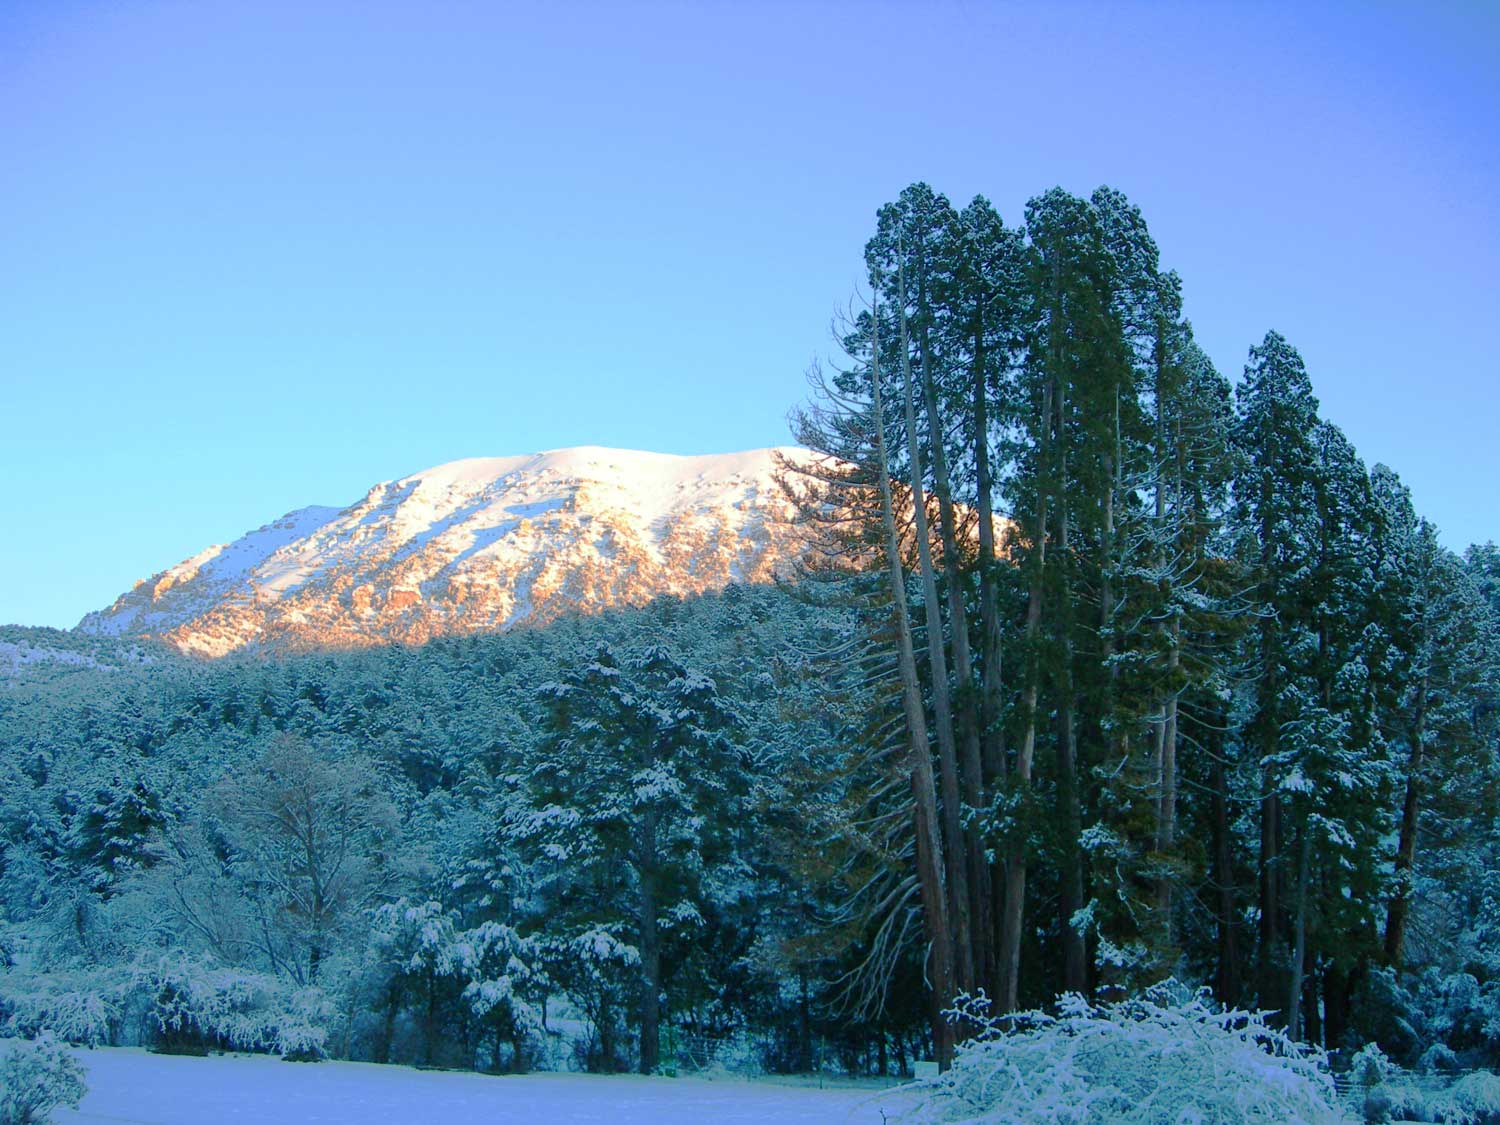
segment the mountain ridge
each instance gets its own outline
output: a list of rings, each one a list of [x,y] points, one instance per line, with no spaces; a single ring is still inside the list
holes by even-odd
[[[213,657],[244,650],[270,651],[420,642],[439,636],[544,623],[575,609],[586,612],[642,603],[662,594],[695,595],[736,582],[768,582],[797,549],[788,504],[775,478],[781,464],[813,457],[807,451],[787,446],[697,457],[580,445],[518,456],[464,458],[373,485],[362,498],[343,508],[316,505],[295,509],[228,544],[216,544],[138,583],[106,608],[85,615],[76,628],[81,633],[156,638],[185,653]]]

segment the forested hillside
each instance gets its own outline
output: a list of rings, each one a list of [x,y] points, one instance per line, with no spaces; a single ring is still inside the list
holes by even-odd
[[[0,669],[0,1014],[5,1031],[193,1051],[215,1046],[483,1068],[665,1069],[731,1042],[757,1066],[890,1072],[933,1054],[944,1063],[980,1022],[942,1014],[982,990],[991,1016],[1050,1004],[1065,991],[1107,1004],[1174,977],[1230,1006],[1262,1009],[1291,1037],[1349,1052],[1371,1041],[1408,1066],[1500,1064],[1500,552],[1492,545],[1449,551],[1390,467],[1368,467],[1320,405],[1294,344],[1269,331],[1231,382],[1194,343],[1180,280],[1162,266],[1142,214],[1117,191],[1041,194],[1011,226],[981,197],[961,209],[920,183],[881,210],[865,255],[870,280],[842,327],[845,356],[812,376],[813,398],[794,414],[795,438],[819,456],[786,462],[780,481],[812,546],[797,580],[422,645],[208,662],[100,638],[8,629]]]
[[[824,659],[851,643],[852,615],[806,605],[773,588],[733,587],[724,594],[505,634],[268,662],[167,660],[132,671],[31,663],[0,690],[0,828],[6,843],[0,889],[7,922],[0,1003],[13,1031],[49,1028],[78,1041],[240,1046],[466,1066],[558,1065],[543,1029],[546,998],[565,999],[586,1025],[580,1065],[611,1071],[653,1056],[659,1034],[717,1040],[747,1025],[767,1032],[765,1065],[805,1068],[812,1038],[836,1032],[824,996],[842,941],[820,929],[838,899],[814,872],[800,820],[837,801],[862,707],[848,677]],[[641,1033],[641,972],[655,979],[667,1032]],[[872,1046],[869,1027],[848,1029],[849,1064]]]

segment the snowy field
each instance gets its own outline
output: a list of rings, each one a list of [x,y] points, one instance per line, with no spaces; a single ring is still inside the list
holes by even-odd
[[[238,1123],[349,1125],[479,1125],[647,1122],[658,1125],[770,1122],[881,1122],[881,1106],[895,1104],[896,1095],[865,1086],[824,1088],[759,1081],[540,1073],[518,1076],[493,1076],[344,1062],[296,1064],[265,1056],[215,1056],[204,1058],[154,1055],[138,1049],[103,1049],[77,1052],[88,1073],[89,1093],[77,1111],[59,1110],[54,1115],[55,1125],[146,1125],[232,1125]]]

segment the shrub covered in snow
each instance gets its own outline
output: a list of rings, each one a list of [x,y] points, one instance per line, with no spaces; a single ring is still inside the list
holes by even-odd
[[[1377,1046],[1369,1044],[1354,1056],[1350,1073],[1354,1086],[1351,1099],[1367,1121],[1376,1124],[1399,1121],[1433,1122],[1442,1125],[1500,1125],[1500,1076],[1484,1071],[1469,1073],[1455,1080],[1440,1073],[1421,1075],[1405,1070],[1384,1056]]]
[[[327,1036],[327,1022],[331,1017],[331,1005],[317,988],[299,987],[272,976],[236,968],[218,966],[207,960],[178,955],[165,955],[138,971],[153,1000],[149,1013],[160,1048],[177,1051],[201,1051],[211,1046],[245,1050],[273,1050],[289,1058],[302,1060],[321,1057]]]
[[[1500,1077],[1493,1073],[1480,1071],[1465,1075],[1448,1092],[1449,1099],[1465,1116],[1469,1125],[1495,1125],[1500,1122]],[[1457,1121],[1457,1116],[1447,1119]]]
[[[610,1072],[626,1068],[623,1020],[632,992],[638,985],[640,957],[637,947],[625,943],[605,928],[593,927],[567,939],[555,939],[543,945],[544,964],[550,978],[558,983],[583,1014],[589,1031],[587,1039],[579,1044],[580,1063],[586,1070]]]
[[[1379,1042],[1383,1050],[1403,1066],[1424,1071],[1441,1071],[1472,1067],[1494,1067],[1500,1064],[1500,976],[1480,978],[1467,971],[1444,972],[1432,967],[1416,973],[1399,973],[1389,968],[1376,968],[1369,971],[1357,996],[1353,1016],[1362,1034]]]
[[[539,964],[537,945],[511,927],[490,920],[470,929],[459,929],[458,914],[433,901],[415,904],[402,899],[372,911],[371,952],[388,997],[424,998],[429,1013],[444,995],[471,1018],[481,1040],[487,1040],[493,1069],[500,1069],[501,1045],[509,1044],[511,1070],[522,1070],[540,1053],[543,1041],[543,1007],[549,983]],[[432,1019],[425,1022],[425,1062],[433,1063],[438,1027]]]
[[[1486,1072],[1474,1072],[1451,1084],[1408,1075],[1395,1078],[1366,1092],[1363,1101],[1364,1119],[1374,1125],[1395,1122],[1430,1122],[1439,1125],[1497,1125],[1500,1121],[1500,1077]]]
[[[1219,1010],[1204,994],[1190,995],[1163,986],[1136,1000],[1096,1006],[1075,995],[1060,999],[1056,1016],[1033,1010],[1003,1021],[987,1020],[981,1007],[969,1003],[953,1015],[988,1029],[960,1050],[953,1066],[944,1075],[912,1087],[913,1102],[898,1119],[908,1125],[981,1121],[998,1125],[1210,1125],[1261,1122],[1289,1125],[1344,1125],[1353,1118],[1340,1107],[1324,1057],[1265,1024],[1260,1013]]]
[[[178,951],[143,955],[130,964],[82,966],[76,965],[0,969],[0,1034],[31,1038],[45,1031],[63,1041],[90,1047],[140,1039],[162,1051],[199,1054],[210,1048],[270,1051],[295,1059],[321,1058],[336,1013],[325,991],[248,969],[222,965],[207,957]]]
[[[76,1107],[87,1091],[83,1069],[63,1045],[50,1035],[44,1034],[32,1041],[16,1040],[0,1041],[0,1125],[40,1125],[50,1119],[53,1110],[60,1107]]]
[[[9,1035],[33,1037],[46,1030],[69,1043],[94,1046],[113,1041],[112,1031],[119,1021],[127,983],[122,973],[105,970],[40,972],[15,969],[0,973],[0,1030]]]

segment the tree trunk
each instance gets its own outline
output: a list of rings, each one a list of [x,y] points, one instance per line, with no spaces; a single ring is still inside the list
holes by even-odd
[[[1088,981],[1086,947],[1083,933],[1079,930],[1075,919],[1083,904],[1083,871],[1080,845],[1081,818],[1077,780],[1075,709],[1071,699],[1071,677],[1065,677],[1066,702],[1060,702],[1057,714],[1058,809],[1061,826],[1061,855],[1059,877],[1059,910],[1063,950],[1063,991],[1088,994]]]
[[[1295,909],[1295,937],[1291,960],[1286,1017],[1287,1034],[1293,1039],[1300,1039],[1302,1032],[1301,1017],[1305,959],[1307,955],[1307,926],[1308,888],[1311,842],[1309,818],[1304,814],[1300,834]]]
[[[1082,933],[1077,928],[1075,919],[1083,904],[1083,876],[1081,846],[1081,812],[1077,780],[1076,702],[1073,679],[1073,648],[1070,607],[1074,604],[1071,575],[1073,564],[1070,552],[1070,525],[1067,498],[1068,483],[1065,453],[1059,452],[1059,488],[1054,510],[1061,580],[1060,611],[1054,616],[1060,651],[1057,715],[1058,816],[1061,824],[1060,853],[1059,906],[1063,951],[1063,991],[1086,994],[1088,990],[1086,949]],[[1064,398],[1060,389],[1056,396],[1057,423],[1056,438],[1061,451],[1065,440]]]
[[[954,996],[952,937],[947,918],[943,854],[937,826],[937,812],[931,753],[916,666],[905,592],[905,580],[888,471],[879,367],[878,308],[872,318],[876,328],[872,367],[872,395],[879,483],[890,581],[897,636],[898,669],[902,685],[902,698],[909,738],[911,781],[914,799],[915,841],[918,881],[930,951],[930,974],[934,996],[932,1027],[934,1050],[940,1068],[946,1070],[953,1058],[953,1029],[939,1014],[952,1003]]]
[[[435,974],[429,969],[426,974],[426,999],[423,1019],[424,1065],[430,1067],[435,1065],[437,1037],[437,1002]]]
[[[1336,962],[1331,964],[1325,974],[1324,985],[1324,1040],[1330,1050],[1336,1050],[1344,1046],[1349,1023],[1352,998],[1364,974],[1366,963],[1362,958],[1356,962],[1351,970],[1347,971]]]
[[[1162,861],[1169,861],[1175,848],[1177,788],[1177,735],[1178,687],[1176,681],[1180,663],[1180,621],[1174,609],[1168,632],[1168,689],[1163,701],[1159,748],[1159,788],[1156,812],[1155,850]],[[1155,398],[1155,458],[1154,513],[1157,530],[1157,560],[1160,580],[1166,583],[1167,547],[1169,528],[1167,509],[1169,447],[1166,409],[1169,396],[1168,323],[1158,314],[1154,334]],[[1157,909],[1164,950],[1169,957],[1175,949],[1173,918],[1174,876],[1164,867],[1156,886]],[[1182,504],[1182,469],[1179,451],[1174,502],[1179,512]]]
[[[1280,827],[1280,805],[1273,762],[1279,747],[1278,699],[1280,691],[1278,639],[1274,614],[1280,600],[1277,586],[1276,531],[1272,516],[1271,481],[1265,480],[1261,498],[1261,524],[1258,530],[1260,549],[1260,579],[1264,592],[1260,642],[1261,674],[1257,690],[1261,756],[1260,879],[1260,912],[1258,1001],[1262,1007],[1274,1006],[1279,975],[1277,963],[1282,945]]]
[[[657,916],[654,858],[650,858],[639,868],[639,915],[641,979],[640,1073],[651,1074],[659,1064],[659,1032],[661,977],[661,965]],[[654,814],[648,812],[645,819],[643,849],[649,857],[654,857]]]
[[[386,1003],[381,1024],[381,1032],[377,1040],[374,1061],[382,1064],[390,1062],[390,1054],[394,1039],[394,1029],[400,1006],[400,993],[394,986],[388,990]]]
[[[1025,629],[1027,660],[1023,696],[1024,732],[1017,754],[1015,773],[1018,796],[1030,786],[1035,749],[1040,673],[1040,662],[1036,647],[1043,607],[1043,583],[1045,578],[1048,490],[1045,480],[1039,477],[1036,502],[1037,507]],[[1024,842],[1017,837],[1007,848],[1000,950],[1002,979],[1001,1012],[1013,1012],[1019,1007],[1018,983],[1027,859]],[[1050,380],[1044,385],[1042,418],[1051,418],[1052,385]],[[1044,465],[1050,440],[1046,437],[1049,424],[1042,426],[1040,455]]]
[[[811,1073],[811,1031],[810,1008],[807,973],[805,968],[799,970],[799,1003],[798,1010],[799,1024],[797,1073]]]
[[[1217,888],[1218,970],[1216,976],[1216,998],[1224,1007],[1238,1006],[1241,985],[1237,941],[1236,910],[1227,778],[1221,754],[1221,744],[1211,747],[1212,755],[1214,876]]]
[[[961,825],[961,800],[953,715],[943,631],[925,504],[926,484],[915,413],[914,391],[903,291],[900,315],[900,351],[915,538],[923,593],[928,661],[931,675],[935,731],[938,748],[942,832],[947,865],[949,909],[954,935],[956,986],[962,992],[972,991],[974,984],[967,850]]]
[[[1177,796],[1178,693],[1174,686],[1165,700],[1162,732],[1161,785],[1157,823],[1156,849],[1161,859],[1170,861],[1175,847]],[[1168,948],[1175,948],[1172,919],[1174,876],[1168,871],[1159,877],[1157,889],[1157,903]],[[1168,670],[1174,681],[1180,665],[1179,638],[1180,623],[1174,618],[1172,623]]]
[[[1424,674],[1419,687],[1418,704],[1411,737],[1411,745],[1395,863],[1395,892],[1389,904],[1384,939],[1385,962],[1399,969],[1404,961],[1404,945],[1410,906],[1421,798],[1420,777],[1423,766],[1424,749],[1423,745],[1427,691],[1427,678]]]
[[[980,671],[980,702],[981,746],[985,805],[989,805],[1003,781],[1006,770],[1003,716],[1003,662],[999,602],[995,569],[998,559],[992,507],[993,483],[990,461],[988,404],[982,324],[976,328],[973,385],[973,403],[979,547],[979,595],[982,639]],[[988,995],[998,1000],[1004,996],[1004,980],[1000,951],[990,942],[991,963],[983,967]],[[991,882],[990,911],[998,919],[1004,903],[1004,864],[995,864],[987,875]]]
[[[943,438],[944,430],[936,395],[933,357],[925,319],[918,334],[922,394],[928,427],[943,556],[956,690],[955,703],[959,741],[963,804],[969,809],[981,809],[985,803],[977,694],[973,681],[973,663],[964,595],[963,558],[959,548],[956,513]],[[970,920],[969,989],[983,983],[992,958],[991,943],[992,925],[989,873],[979,832],[975,829],[964,830],[968,911]]]
[[[1277,991],[1276,982],[1279,976],[1278,962],[1281,942],[1279,878],[1280,852],[1279,832],[1280,804],[1277,794],[1271,788],[1275,782],[1267,766],[1262,772],[1261,784],[1267,791],[1261,801],[1260,837],[1260,923],[1259,946],[1259,1003],[1264,1007],[1272,1006]]]
[[[614,1019],[613,1010],[608,1000],[604,998],[599,1005],[597,1027],[599,1034],[600,1068],[603,1073],[613,1073],[615,1068]]]

